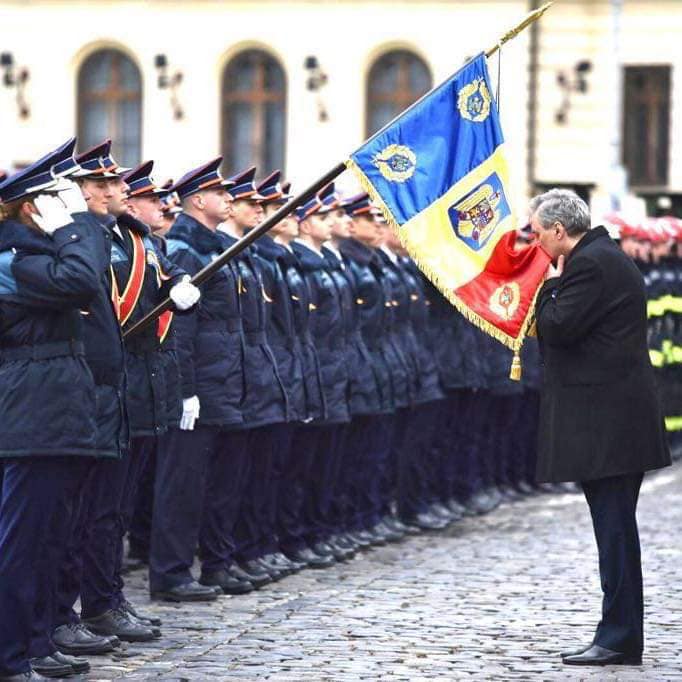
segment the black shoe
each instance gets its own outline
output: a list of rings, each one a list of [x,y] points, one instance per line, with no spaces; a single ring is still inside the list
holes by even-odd
[[[404,537],[404,534],[391,529],[383,520],[372,529],[372,530],[382,536],[389,543],[401,541]]]
[[[337,546],[338,546],[349,551],[351,551],[355,554],[360,548],[360,545],[352,539],[348,533],[340,533],[331,537]]]
[[[236,595],[245,594],[254,590],[253,584],[247,580],[243,580],[236,578],[225,570],[221,571],[202,573],[199,582],[203,586],[217,586],[221,588],[223,594],[227,594]]]
[[[142,622],[151,626],[158,627],[162,625],[162,622],[160,618],[138,612],[131,602],[126,599],[124,599],[121,606],[126,612]]]
[[[589,649],[580,654],[569,656],[563,658],[563,663],[568,665],[585,666],[627,665],[641,665],[642,661],[641,654],[637,655],[628,654],[614,651],[593,644]]]
[[[151,592],[151,599],[176,602],[214,601],[220,593],[217,593],[213,586],[200,585],[196,580],[191,582],[161,590]]]
[[[52,656],[52,658],[61,663],[66,665],[70,665],[74,673],[79,674],[89,672],[91,667],[89,662],[84,658],[79,658],[62,654],[57,650]]]
[[[71,665],[63,663],[57,660],[52,655],[43,657],[30,659],[30,663],[31,667],[34,672],[47,678],[60,678],[67,677],[75,673]]]
[[[453,514],[454,514],[457,520],[463,518],[466,514],[466,507],[453,497],[446,502],[444,506]]]
[[[336,562],[333,556],[321,556],[316,553],[309,547],[306,547],[289,555],[294,561],[303,562],[309,567],[315,569],[322,569],[327,568],[335,564]]]
[[[71,655],[103,655],[111,652],[120,645],[120,640],[116,637],[112,637],[97,635],[89,630],[82,622],[60,625],[54,631],[51,638],[55,646],[61,653]]]
[[[256,564],[260,566],[264,571],[270,575],[271,578],[275,583],[288,575],[285,572],[279,569],[272,565],[261,556],[253,560]],[[247,566],[251,563],[247,562]]]
[[[124,607],[119,607],[116,609],[122,617],[128,620],[132,623],[146,628],[150,630],[155,638],[157,639],[161,638],[162,634],[160,628],[156,626],[152,625],[147,621],[136,617],[129,613]]]
[[[522,495],[527,496],[535,495],[537,492],[532,486],[531,484],[524,480],[520,480],[522,481],[517,482],[515,486],[516,490],[520,492]]]
[[[360,532],[363,533],[370,539],[372,546],[385,546],[388,542],[387,538],[378,530],[374,527]]]
[[[396,516],[390,515],[386,515],[382,520],[383,524],[391,530],[400,534],[404,535],[408,534],[407,526]]]
[[[362,549],[365,549],[370,547],[372,543],[371,538],[363,531],[360,530],[347,533],[347,536]]]
[[[355,557],[357,551],[351,547],[348,543],[345,543],[335,536],[331,536],[326,543],[332,549],[334,558],[338,561],[347,561]]]
[[[445,529],[448,524],[445,520],[436,517],[426,512],[422,512],[410,519],[410,524],[426,531],[439,531]]]
[[[444,505],[439,502],[434,502],[429,508],[429,513],[433,516],[441,519],[445,521],[449,524],[454,520],[454,515]]]
[[[571,651],[565,651],[560,653],[561,657],[563,658],[572,656],[576,656],[584,653],[593,647],[593,643],[589,643],[591,644],[585,646],[580,649]]]
[[[284,577],[291,575],[295,572],[293,564],[288,561],[282,562],[273,552],[260,558],[261,562],[265,564],[270,569],[281,572],[283,578]]]
[[[121,641],[132,642],[141,642],[150,641],[157,638],[152,629],[132,620],[127,613],[121,610],[112,609],[97,617],[84,620],[84,622],[89,629],[96,634],[105,635],[116,635]]]
[[[293,561],[289,558],[284,555],[285,554],[280,551],[273,553],[273,557],[274,557],[278,563],[278,565],[282,565],[291,569],[295,573],[300,571],[304,569],[306,565],[302,563]]]
[[[232,577],[249,582],[257,589],[272,582],[270,576],[264,571],[259,569],[258,573],[248,571],[236,564],[231,564],[226,570]]]

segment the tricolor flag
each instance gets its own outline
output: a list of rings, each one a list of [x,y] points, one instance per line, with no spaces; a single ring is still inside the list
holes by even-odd
[[[518,354],[531,321],[535,298],[548,266],[549,257],[535,245],[523,251],[515,251],[516,222],[509,195],[509,175],[505,154],[504,140],[488,74],[485,55],[481,54],[375,135],[353,154],[347,164],[358,176],[363,186],[382,211],[419,267],[452,304],[473,323],[513,350]]]

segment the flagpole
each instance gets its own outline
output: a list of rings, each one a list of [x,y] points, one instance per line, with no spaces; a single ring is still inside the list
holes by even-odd
[[[208,279],[223,266],[297,208],[306,202],[320,190],[331,182],[347,169],[344,161],[337,165],[277,211],[273,215],[236,242],[211,263],[206,266],[192,277],[191,283],[198,286]],[[502,45],[511,40],[530,24],[538,20],[553,3],[548,1],[545,5],[527,14],[523,20],[505,33],[496,44],[485,52],[486,57],[493,55]],[[132,336],[150,324],[162,314],[171,308],[173,304],[170,298],[166,298],[144,317],[135,323],[123,334],[124,338]],[[409,107],[400,113],[366,141],[363,145],[379,135],[407,112],[416,106],[443,85],[442,83],[430,90]],[[471,59],[460,70],[468,65],[473,59]]]
[[[345,163],[340,163],[284,205],[257,227],[250,231],[192,277],[191,283],[198,287],[207,280],[221,268],[297,208],[306,202],[343,172],[346,168]],[[145,316],[132,325],[123,335],[125,339],[134,335],[150,324],[162,314],[171,308],[173,304],[170,298],[166,298]]]

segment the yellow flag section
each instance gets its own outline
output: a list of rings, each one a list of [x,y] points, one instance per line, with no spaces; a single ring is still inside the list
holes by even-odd
[[[508,191],[509,174],[497,108],[492,96],[485,56],[481,54],[410,108],[356,151],[347,163],[384,214],[419,267],[452,304],[473,323],[515,351],[519,351],[531,321],[534,302],[549,261],[547,255],[536,247],[520,251],[515,250],[516,225]]]

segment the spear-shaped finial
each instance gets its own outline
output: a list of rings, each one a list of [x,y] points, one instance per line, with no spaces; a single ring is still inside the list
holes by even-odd
[[[498,43],[486,51],[486,57],[490,57],[505,43],[512,39],[530,24],[536,21],[552,6],[553,2],[547,2],[546,4],[539,8],[532,11],[517,25],[505,33],[500,39]]]

